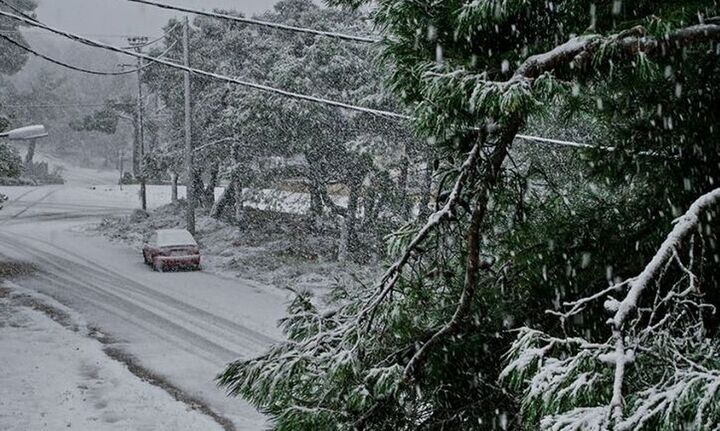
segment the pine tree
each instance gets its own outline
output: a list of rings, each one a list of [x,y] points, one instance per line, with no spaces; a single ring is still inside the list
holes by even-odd
[[[289,339],[258,358],[231,364],[220,377],[221,384],[270,414],[277,429],[494,429],[514,428],[591,429],[621,428],[640,408],[653,409],[652,394],[638,394],[635,411],[619,402],[623,390],[598,384],[589,400],[576,373],[587,369],[564,367],[564,380],[550,391],[508,392],[498,382],[499,377],[513,389],[524,389],[527,382],[554,371],[553,364],[588,356],[568,355],[537,365],[539,341],[575,340],[567,334],[578,332],[592,339],[622,339],[622,329],[606,326],[602,306],[588,309],[589,317],[565,320],[564,329],[542,313],[584,293],[602,292],[608,278],[628,279],[643,270],[669,229],[671,219],[718,185],[717,126],[702,122],[718,102],[717,75],[720,32],[716,2],[589,2],[379,0],[371,5],[375,21],[384,36],[384,58],[393,73],[390,84],[414,116],[416,130],[435,146],[438,189],[435,212],[427,219],[407,225],[388,238],[388,269],[376,286],[344,286],[330,311],[303,294],[293,303],[283,327]],[[579,171],[555,176],[561,184],[554,184],[541,160],[513,147],[517,134],[538,118],[565,109],[574,118],[588,118],[599,126],[589,138],[598,145],[572,161]],[[704,223],[703,280],[717,288],[717,245],[717,224]],[[703,411],[717,411],[718,397],[697,395],[698,388],[713,388],[711,379],[687,387],[686,405],[703,403]],[[513,336],[508,330],[526,324],[543,330],[525,330],[510,351],[510,369],[501,375],[503,354],[511,347]],[[618,365],[627,357],[602,351],[600,362]],[[700,312],[687,322],[689,331],[699,331]],[[336,0],[335,4],[361,7],[366,1]],[[679,414],[669,426],[679,428],[685,418]],[[713,373],[718,368],[711,362],[698,364]],[[689,337],[683,352],[701,339]],[[699,298],[697,311],[707,309]],[[545,337],[545,330],[563,335]]]

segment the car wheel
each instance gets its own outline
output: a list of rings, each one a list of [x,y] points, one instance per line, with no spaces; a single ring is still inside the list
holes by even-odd
[[[158,259],[156,259],[153,264],[153,269],[158,272],[160,272],[162,273],[164,269],[163,266],[162,262]]]

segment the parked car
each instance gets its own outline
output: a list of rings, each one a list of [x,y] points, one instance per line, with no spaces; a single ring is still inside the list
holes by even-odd
[[[156,231],[150,242],[143,247],[143,254],[145,263],[152,266],[154,270],[161,272],[167,270],[183,268],[201,269],[201,259],[199,247],[197,243],[190,232],[184,229],[163,229]]]

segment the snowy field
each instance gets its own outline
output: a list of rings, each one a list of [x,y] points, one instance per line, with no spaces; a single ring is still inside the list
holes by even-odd
[[[0,415],[0,429],[21,431],[70,429],[84,431],[125,430],[165,430],[170,431],[209,430],[221,430],[221,426],[207,416],[174,399],[164,390],[147,383],[131,373],[125,365],[107,356],[100,342],[88,337],[86,328],[79,322],[74,322],[76,332],[54,321],[44,313],[22,305],[6,296],[0,299]]]

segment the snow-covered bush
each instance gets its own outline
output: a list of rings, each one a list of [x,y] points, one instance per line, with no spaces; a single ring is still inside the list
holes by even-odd
[[[0,144],[0,177],[15,178],[19,176],[22,172],[22,159],[15,149],[5,144]]]

